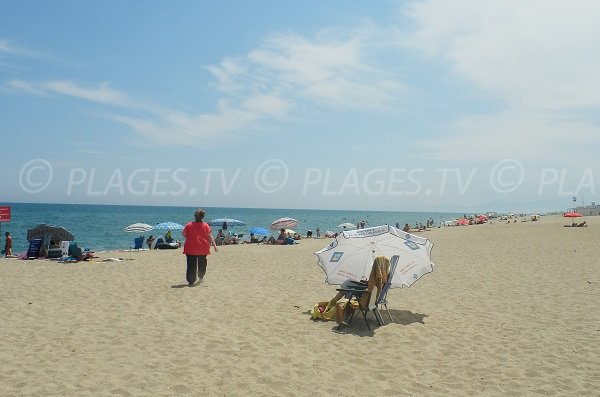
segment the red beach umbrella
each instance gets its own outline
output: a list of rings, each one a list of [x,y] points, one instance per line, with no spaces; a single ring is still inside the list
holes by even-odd
[[[568,212],[563,214],[563,217],[572,218],[582,217],[583,215],[579,213],[575,212]]]

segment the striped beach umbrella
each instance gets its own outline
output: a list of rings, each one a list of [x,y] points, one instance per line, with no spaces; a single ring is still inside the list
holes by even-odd
[[[135,223],[128,226],[123,229],[125,232],[134,233],[144,233],[149,231],[153,229],[153,226],[150,225],[145,223]]]
[[[27,231],[27,240],[30,241],[36,238],[41,238],[48,243],[52,240],[57,241],[74,241],[74,235],[70,232],[61,226],[50,225],[46,224],[41,224]]]
[[[280,218],[272,222],[270,226],[268,227],[272,230],[285,229],[295,227],[299,224],[299,221],[295,219],[287,217],[283,217],[285,218]]]

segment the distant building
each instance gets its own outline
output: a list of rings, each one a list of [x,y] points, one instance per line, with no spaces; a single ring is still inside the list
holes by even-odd
[[[598,206],[593,202],[588,206],[575,207],[575,212],[577,212],[585,216],[589,216],[600,215],[600,206]]]

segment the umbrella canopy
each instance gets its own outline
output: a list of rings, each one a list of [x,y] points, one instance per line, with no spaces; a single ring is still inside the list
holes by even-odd
[[[399,261],[391,282],[392,288],[412,285],[416,281],[425,274],[433,272],[433,264],[431,260],[431,252],[434,244],[428,239],[403,232],[387,225],[342,232],[327,247],[315,253],[318,258],[318,263],[326,275],[326,282],[337,285],[348,279],[357,280],[363,279],[369,276],[374,258],[378,256],[384,256],[390,258],[394,255],[399,255]]]
[[[582,217],[583,215],[579,213],[575,212],[568,212],[563,214],[563,217],[574,218],[578,217]]]
[[[458,219],[456,223],[457,225],[462,226],[468,225],[470,224],[469,220],[465,218],[460,218],[462,219]]]
[[[299,221],[295,219],[287,217],[283,217],[285,218],[280,218],[272,222],[270,226],[269,225],[269,229],[274,230],[276,230],[284,228],[284,229],[294,227],[298,225]]]
[[[268,235],[272,233],[268,230],[264,228],[256,227],[252,227],[254,228],[249,229],[249,233],[256,235]]]
[[[184,228],[184,226],[180,224],[172,222],[162,222],[164,223],[159,223],[154,226],[153,228],[159,230],[180,230]]]
[[[144,233],[149,231],[153,229],[153,226],[143,223],[135,223],[128,226],[123,229],[125,232],[136,233]]]
[[[244,226],[247,224],[242,221],[234,219],[228,218],[217,218],[219,219],[214,219],[209,221],[208,224],[211,226],[220,226],[224,224],[222,223],[225,223],[229,226]]]
[[[74,240],[74,235],[63,227],[45,224],[41,224],[27,231],[27,240],[30,241],[36,238],[42,238],[46,243],[52,240],[57,241],[70,241]]]
[[[343,223],[337,226],[339,227],[337,228],[341,228],[347,230],[352,230],[356,229],[356,225],[355,225],[351,223]]]

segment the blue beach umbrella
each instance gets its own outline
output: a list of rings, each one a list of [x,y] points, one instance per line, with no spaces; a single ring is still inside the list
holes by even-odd
[[[264,228],[256,227],[254,227],[249,230],[249,233],[251,233],[255,235],[268,235],[272,233],[268,230]]]
[[[244,226],[247,224],[242,221],[234,219],[228,218],[217,218],[219,219],[214,219],[209,221],[208,224],[211,226],[220,226],[224,224],[222,223],[225,223],[229,226]]]
[[[173,222],[162,222],[164,223],[159,223],[154,226],[154,229],[161,230],[181,230],[185,227],[183,225]]]

